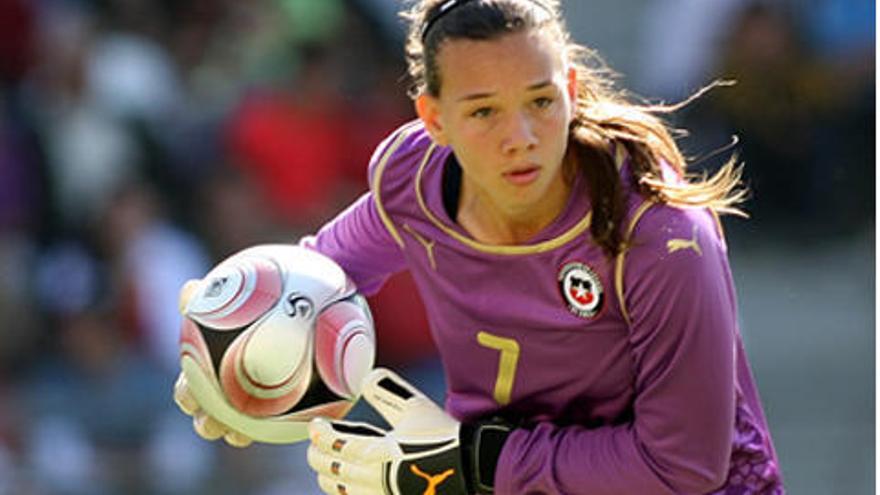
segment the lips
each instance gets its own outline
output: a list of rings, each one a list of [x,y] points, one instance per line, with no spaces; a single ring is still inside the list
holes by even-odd
[[[517,185],[527,185],[535,181],[538,177],[540,173],[540,167],[536,165],[529,165],[515,168],[507,172],[503,173],[503,177],[510,183]]]

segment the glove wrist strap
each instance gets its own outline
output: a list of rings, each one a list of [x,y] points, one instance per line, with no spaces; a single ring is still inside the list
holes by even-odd
[[[468,471],[466,478],[470,492],[478,494],[494,494],[494,479],[499,458],[505,442],[513,428],[511,424],[500,419],[494,418],[489,420],[472,423],[462,423],[460,431],[460,446],[462,454],[462,463]]]

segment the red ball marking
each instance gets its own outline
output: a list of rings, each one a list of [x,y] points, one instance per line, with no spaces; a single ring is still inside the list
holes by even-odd
[[[221,317],[214,316],[227,308],[232,304],[239,303],[246,280],[246,272],[239,267],[235,267],[242,273],[242,282],[236,293],[225,305],[202,317],[211,322],[211,327],[224,328],[237,328],[252,323],[276,303],[280,296],[282,284],[281,276],[276,265],[268,260],[256,258],[249,261],[254,267],[255,286],[253,290],[239,307],[229,314]]]
[[[316,324],[315,347],[315,358],[319,373],[327,386],[335,393],[346,398],[351,395],[351,391],[343,375],[344,371],[340,361],[344,358],[346,344],[355,336],[363,333],[368,320],[362,309],[357,304],[347,301],[342,301],[331,306],[320,315]]]
[[[183,318],[181,326],[179,343],[180,345],[180,357],[188,356],[195,360],[209,375],[213,376],[215,372],[212,363],[207,345],[195,322],[187,318]]]

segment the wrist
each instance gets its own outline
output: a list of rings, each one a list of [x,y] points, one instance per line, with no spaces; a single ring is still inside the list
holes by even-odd
[[[501,452],[508,437],[514,428],[512,424],[499,418],[493,418],[470,423],[462,423],[459,436],[462,459],[462,464],[470,493],[483,494],[494,494],[495,475]]]

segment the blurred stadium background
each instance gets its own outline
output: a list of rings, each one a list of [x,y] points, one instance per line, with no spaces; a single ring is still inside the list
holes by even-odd
[[[295,240],[365,190],[365,163],[383,134],[413,115],[400,79],[404,73],[395,0],[0,0],[0,495],[209,494],[317,494],[300,447],[254,447],[243,451],[199,440],[170,400],[176,372],[177,289],[185,279],[202,275],[213,263],[247,244]],[[726,220],[741,308],[742,328],[791,494],[873,494],[875,479],[874,401],[875,257],[875,4],[869,0],[568,0],[564,3],[575,38],[598,49],[622,76],[622,84],[652,101],[676,102],[716,77],[738,79],[737,87],[712,92],[677,116],[674,123],[694,132],[680,143],[695,158],[727,145],[735,134],[753,194],[750,220]],[[438,396],[443,387],[408,278],[399,277],[372,302],[380,326],[381,362],[402,370]],[[724,155],[699,162],[696,167],[715,168]]]

